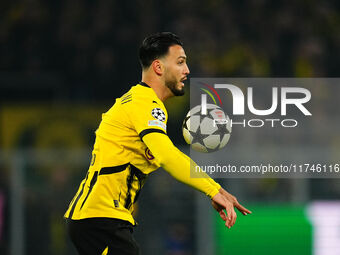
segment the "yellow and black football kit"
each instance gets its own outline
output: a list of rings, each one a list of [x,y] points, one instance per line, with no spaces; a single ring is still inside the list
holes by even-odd
[[[153,89],[146,84],[142,82],[131,88],[122,98],[118,98],[112,108],[102,116],[102,120],[96,132],[96,139],[92,154],[92,160],[86,176],[69,206],[65,214],[65,218],[76,220],[91,218],[114,218],[127,221],[134,225],[135,221],[132,215],[133,206],[148,175],[160,167],[162,167],[176,179],[193,187],[211,197],[218,193],[220,185],[206,175],[202,178],[190,178],[190,162],[190,158],[177,149],[166,134],[167,112],[162,101],[158,98]]]

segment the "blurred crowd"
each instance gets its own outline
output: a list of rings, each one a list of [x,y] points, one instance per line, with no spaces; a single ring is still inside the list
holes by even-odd
[[[338,77],[340,62],[340,2],[308,0],[291,1],[249,0],[245,1],[201,0],[181,0],[167,1],[147,0],[123,1],[101,0],[67,0],[54,1],[32,0],[14,0],[0,2],[0,138],[2,148],[6,130],[18,126],[24,131],[15,138],[15,145],[11,148],[68,149],[91,148],[101,113],[113,103],[113,99],[121,95],[141,78],[138,57],[138,47],[145,36],[158,31],[170,31],[178,35],[183,41],[192,77]],[[66,240],[62,215],[89,163],[85,160],[71,172],[67,161],[62,155],[57,164],[40,166],[27,159],[25,195],[27,254],[72,254],[72,250]],[[188,216],[183,222],[176,222],[175,217],[169,219],[170,223],[161,225],[164,233],[154,227],[164,222],[163,215],[179,213],[178,218],[186,217],[182,212],[193,210],[193,193],[165,175],[160,176],[145,191],[146,198],[155,197],[151,202],[142,198],[145,207],[140,209],[150,236],[158,240],[159,251],[171,255],[186,255],[194,253],[193,218]],[[304,128],[296,129],[293,135],[291,130],[275,129],[250,130],[246,132],[233,131],[232,140],[259,148],[265,144],[316,145],[331,151],[333,159],[338,159],[340,142],[337,99],[340,92],[340,86],[322,86],[313,91],[313,119],[303,122]],[[242,197],[254,201],[292,201],[295,194],[291,190],[292,183],[286,179],[261,179],[255,180],[236,180],[234,186],[246,187]],[[0,161],[0,254],[5,254],[9,247],[10,167]],[[181,134],[181,123],[189,107],[189,95],[183,99],[169,104],[170,121],[168,127],[169,136],[178,144],[184,144]],[[340,193],[338,180],[310,180],[308,190],[310,199],[337,199]],[[22,109],[31,104],[41,104],[43,108],[51,103],[56,103],[57,111],[38,112],[34,108],[25,122],[21,123],[27,113],[12,112],[10,107],[18,103],[26,103]],[[65,115],[72,103],[82,103],[96,109],[90,114],[89,108]],[[137,231],[137,236],[146,243],[144,247],[156,247],[153,242]],[[255,92],[264,97],[268,95],[268,91],[262,88]],[[95,117],[77,119],[81,112]],[[179,199],[172,203],[174,189]],[[154,209],[154,200],[159,204],[158,211]],[[6,121],[5,115],[13,116]],[[41,115],[38,122],[33,118]],[[278,140],[271,139],[269,133]]]
[[[7,87],[5,100],[17,100],[19,90],[48,87],[53,84],[48,98],[60,97],[64,99],[94,100],[109,99],[140,80],[140,69],[137,57],[137,48],[143,38],[149,34],[158,31],[172,31],[181,37],[185,45],[192,77],[283,77],[325,77],[338,76],[340,37],[338,30],[340,24],[339,1],[317,1],[313,0],[285,2],[264,0],[230,1],[211,0],[207,1],[179,0],[161,3],[155,0],[115,1],[107,0],[89,1],[83,0],[53,1],[31,0],[15,0],[0,2],[0,57],[1,85]],[[47,99],[42,89],[31,96],[35,99]],[[18,80],[18,76],[31,83],[31,88]],[[9,87],[16,81],[16,92]]]

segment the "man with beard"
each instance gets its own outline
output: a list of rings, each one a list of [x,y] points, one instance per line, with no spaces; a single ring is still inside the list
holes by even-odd
[[[177,149],[166,134],[167,112],[163,103],[167,99],[173,96],[180,96],[184,94],[184,81],[189,73],[184,50],[178,37],[171,33],[165,32],[152,35],[144,40],[139,51],[139,56],[142,67],[142,81],[117,100],[111,109],[103,114],[101,123],[96,132],[96,139],[92,154],[92,160],[88,171],[68,209],[65,214],[71,239],[81,255],[120,254],[139,254],[139,249],[132,235],[132,230],[135,223],[132,213],[140,191],[143,186],[148,174],[162,167],[176,179],[202,192],[211,198],[213,207],[217,210],[228,228],[234,225],[236,218],[235,207],[245,215],[251,212],[238,203],[235,197],[228,193],[218,184],[206,175],[201,178],[190,178],[190,163],[190,158]]]

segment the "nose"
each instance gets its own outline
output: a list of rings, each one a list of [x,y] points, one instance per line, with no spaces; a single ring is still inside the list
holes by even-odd
[[[185,75],[189,75],[190,73],[190,71],[187,64],[186,63],[184,73]]]

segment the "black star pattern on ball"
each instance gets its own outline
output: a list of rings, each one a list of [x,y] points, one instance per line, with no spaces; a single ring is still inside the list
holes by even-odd
[[[218,133],[222,135],[222,138],[225,134],[229,134],[230,133],[228,129],[227,128],[226,124],[225,123],[221,124],[219,124],[217,123],[216,125],[218,129],[218,130],[214,132],[217,133]]]
[[[182,125],[183,130],[185,129],[190,134],[191,138],[191,143],[190,141],[191,146],[198,143],[205,148],[206,152],[214,152],[219,150],[221,145],[222,140],[228,135],[229,136],[231,132],[230,119],[226,115],[226,119],[220,118],[222,119],[216,118],[216,108],[212,108],[214,109],[209,109],[207,115],[202,115],[200,111],[195,110],[195,113],[189,112],[185,118]],[[209,127],[205,125],[210,125],[211,122],[214,122],[214,128],[210,129],[211,133],[207,134],[203,134],[201,129],[203,124],[204,123],[204,130],[208,130],[206,131],[209,132]],[[206,142],[202,141],[211,136],[215,136],[210,139],[210,140]],[[193,124],[193,126],[198,128],[194,130],[189,127]],[[208,118],[208,122],[203,122],[204,118]],[[206,147],[209,146],[215,147],[213,149]],[[184,132],[183,134],[187,140],[187,136]],[[191,120],[192,117],[195,117],[195,119]]]
[[[187,120],[190,119],[191,116],[186,116],[183,122],[182,127],[188,130],[189,130],[189,128],[187,124]]]
[[[197,142],[198,143],[204,146],[204,144],[203,139],[204,139],[210,135],[208,135],[202,134],[200,128],[198,128],[197,132],[195,132],[189,131],[191,135],[193,138],[191,144],[193,144]]]
[[[193,144],[197,142],[198,143],[202,145],[204,145],[203,139],[204,139],[209,136],[210,136],[210,134],[206,135],[207,134],[203,134],[202,135],[201,130],[200,126],[199,126],[196,132],[189,131],[191,130],[189,129],[188,128],[189,132],[193,138],[191,144]],[[201,124],[202,116],[199,115],[200,119],[199,121]]]
[[[218,150],[219,150],[219,146],[213,149],[207,148],[203,140],[207,137],[211,136],[212,135],[219,135],[219,137],[220,143],[225,135],[230,133],[230,132],[227,128],[227,124],[224,122],[220,123],[216,122],[216,124],[217,130],[210,134],[203,134],[202,135],[200,125],[198,128],[196,132],[194,132],[190,131],[188,127],[187,122],[188,116],[186,119],[185,117],[185,122],[183,126],[186,127],[189,132],[193,138],[191,144],[198,143],[202,145],[206,148],[207,152],[214,152]],[[194,114],[195,116],[199,116],[199,123],[203,122],[201,121],[207,116],[203,116],[199,114]]]

